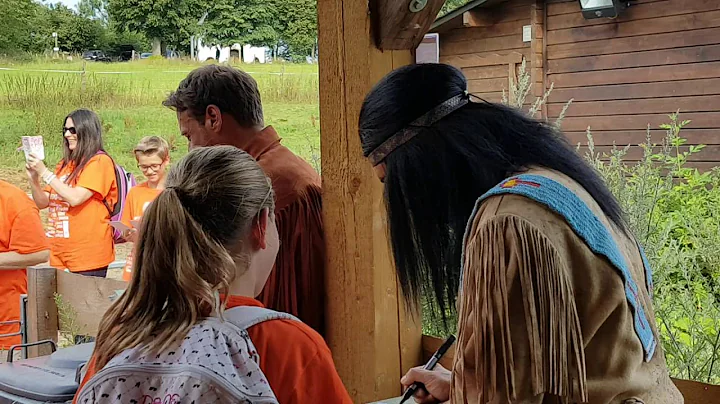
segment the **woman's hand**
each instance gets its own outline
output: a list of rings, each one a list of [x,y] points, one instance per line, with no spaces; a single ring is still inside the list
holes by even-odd
[[[123,236],[124,239],[129,242],[136,243],[137,241],[138,233],[137,229],[133,228],[125,232]]]
[[[424,384],[427,393],[420,388],[415,395],[415,401],[418,403],[428,403],[445,402],[449,400],[451,384],[451,372],[438,364],[433,371],[425,370],[421,367],[417,367],[410,370],[401,380],[402,385],[406,389],[415,382],[419,382]]]
[[[40,183],[40,176],[36,171],[30,170],[26,163],[26,173],[28,177],[31,182],[31,184],[35,184],[39,185]]]
[[[33,180],[40,177],[47,169],[42,160],[40,160],[35,154],[29,153],[26,164],[26,169]]]

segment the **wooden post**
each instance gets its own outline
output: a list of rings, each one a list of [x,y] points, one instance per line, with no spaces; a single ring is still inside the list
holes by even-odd
[[[28,342],[34,342],[48,339],[57,342],[58,338],[58,314],[54,299],[54,295],[56,291],[57,284],[55,268],[47,267],[32,267],[27,269],[28,293],[27,322]],[[34,357],[51,354],[51,350],[49,346],[29,347],[28,352],[29,357]]]
[[[420,356],[420,328],[407,319],[398,299],[398,289],[388,244],[381,184],[362,155],[358,132],[358,116],[365,95],[377,81],[394,68],[413,62],[410,50],[382,52],[375,48],[371,36],[368,2],[352,0],[318,0],[318,7],[321,132],[321,148],[323,168],[323,206],[328,258],[328,270],[326,286],[328,326],[327,337],[338,371],[355,403],[363,403],[399,395],[401,391],[399,380],[403,369],[416,364]]]

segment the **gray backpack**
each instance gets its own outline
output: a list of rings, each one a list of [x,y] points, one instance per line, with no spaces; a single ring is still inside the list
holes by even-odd
[[[139,348],[128,349],[115,357],[82,388],[78,396],[77,404],[110,403],[137,404],[224,403],[278,404],[277,400],[259,366],[258,354],[246,330],[254,325],[273,319],[297,319],[291,315],[257,307],[244,306],[226,310],[223,316],[226,321],[215,318],[204,319],[192,328],[180,345],[155,355],[148,355]]]

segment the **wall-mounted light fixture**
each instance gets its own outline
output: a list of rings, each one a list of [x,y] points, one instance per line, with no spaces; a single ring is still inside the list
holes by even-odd
[[[586,19],[607,18],[616,18],[623,10],[629,6],[629,1],[615,0],[579,0],[584,18]]]

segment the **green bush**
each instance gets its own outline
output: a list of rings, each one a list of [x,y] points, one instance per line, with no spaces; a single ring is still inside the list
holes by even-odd
[[[635,164],[627,164],[624,160],[628,148],[614,148],[609,155],[601,156],[594,152],[592,135],[588,132],[588,159],[601,174],[626,211],[628,224],[645,248],[652,267],[655,286],[654,302],[657,322],[671,375],[675,377],[714,383],[720,383],[720,277],[720,173],[717,169],[702,173],[687,166],[688,158],[701,150],[704,146],[686,146],[687,140],[681,137],[681,129],[690,121],[681,121],[677,113],[669,115],[670,123],[662,126],[668,132],[660,144],[652,143],[649,132],[645,143],[641,145],[644,151],[643,159]]]

